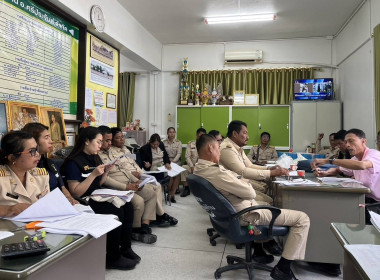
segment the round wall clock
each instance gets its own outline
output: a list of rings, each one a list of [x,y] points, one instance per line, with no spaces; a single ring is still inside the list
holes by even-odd
[[[105,25],[105,20],[103,12],[100,6],[96,5],[93,5],[91,8],[90,16],[91,20],[91,22],[95,27],[97,31],[102,32],[104,31]]]

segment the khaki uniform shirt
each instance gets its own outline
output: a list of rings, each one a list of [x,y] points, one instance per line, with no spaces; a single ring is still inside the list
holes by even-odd
[[[165,149],[168,154],[170,161],[175,163],[177,164],[181,164],[180,159],[181,159],[182,151],[182,142],[176,139],[175,138],[173,142],[169,142],[168,138],[163,141],[165,148]]]
[[[115,167],[110,170],[107,177],[105,184],[110,187],[120,190],[126,190],[126,184],[133,183],[139,181],[139,179],[132,175],[131,171],[125,167],[130,165],[129,160],[135,161],[132,158],[124,157],[115,162]],[[103,163],[107,163],[122,155],[126,154],[128,149],[126,147],[120,148],[112,146],[108,151],[100,150],[99,155]],[[137,170],[132,170],[135,171]]]
[[[337,147],[334,148],[334,149],[330,147],[327,149],[322,149],[321,144],[321,140],[317,139],[316,144],[316,153],[319,154],[325,154],[326,156],[326,158],[337,157],[338,157],[339,152],[339,148]]]
[[[247,156],[251,161],[251,162],[260,161],[258,162],[265,161],[275,161],[278,159],[278,155],[277,152],[274,147],[270,146],[265,147],[264,149],[260,146],[259,150],[258,148],[259,146],[257,145],[255,146],[253,146]],[[257,150],[259,155],[257,158]]]
[[[186,158],[186,162],[189,167],[194,167],[198,159],[198,155],[196,147],[196,141],[194,140],[192,141],[191,141],[187,144],[185,158]]]
[[[46,195],[50,191],[49,182],[49,176],[45,168],[36,168],[29,170],[26,174],[26,186],[23,185],[20,180],[14,172],[6,165],[0,165],[0,205],[7,205],[11,206],[20,203],[27,203],[31,204],[35,202],[39,199]]]
[[[255,200],[256,194],[250,183],[243,180],[237,178],[238,174],[226,169],[221,165],[205,160],[199,159],[195,166],[194,174],[202,177],[207,180],[219,191],[227,198],[234,207],[237,212],[249,207],[258,205]]]
[[[270,171],[264,166],[255,165],[249,160],[244,151],[242,147],[240,147],[230,139],[228,137],[220,144],[220,164],[232,171],[233,171],[247,179],[260,180],[264,180],[270,177]]]

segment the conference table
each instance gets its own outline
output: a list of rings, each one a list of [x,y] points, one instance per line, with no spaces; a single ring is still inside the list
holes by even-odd
[[[97,239],[91,237],[71,234],[55,234],[47,233],[44,241],[51,250],[42,255],[17,258],[13,259],[6,259],[0,258],[0,280],[17,279],[56,280],[79,279],[105,279],[105,264],[106,242],[106,234]],[[4,244],[15,243],[24,241],[24,237],[33,234],[35,231],[25,230],[14,231],[13,236],[0,240],[0,246]],[[11,231],[19,226],[20,222],[16,224],[8,220],[0,219],[0,231]]]
[[[305,212],[309,217],[311,222],[307,243],[305,261],[328,263],[343,263],[343,249],[339,244],[330,229],[331,222],[341,223],[360,224],[365,224],[365,209],[363,206],[365,202],[365,194],[370,193],[370,190],[357,183],[353,183],[345,184],[345,186],[324,184],[319,186],[297,185],[281,185],[277,183],[273,185],[274,205],[280,208],[297,210]],[[312,173],[306,173],[306,178],[312,180],[317,180]]]
[[[368,271],[366,271],[346,248],[343,247],[346,245],[354,245],[363,244],[380,245],[380,233],[374,226],[370,225],[347,224],[345,223],[331,223],[331,230],[336,237],[337,241],[344,249],[343,280],[358,280],[363,279],[370,280],[371,278]]]

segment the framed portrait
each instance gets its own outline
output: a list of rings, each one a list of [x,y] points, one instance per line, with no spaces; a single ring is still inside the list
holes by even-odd
[[[45,125],[49,128],[50,135],[53,142],[53,153],[67,146],[68,142],[63,114],[62,109],[50,107],[40,107],[41,123]]]
[[[116,109],[116,95],[109,93],[107,93],[107,99],[106,106],[107,108]]]
[[[245,94],[245,105],[254,105],[258,106],[259,104],[259,94]]]
[[[0,143],[3,136],[8,132],[9,128],[9,122],[8,109],[8,105],[6,101],[0,101]]]
[[[9,130],[20,130],[28,123],[35,122],[39,122],[40,120],[39,106],[34,104],[29,103],[9,101],[8,103],[9,117]]]
[[[243,90],[237,90],[233,91],[233,104],[236,105],[244,105],[245,100],[244,95],[245,97],[245,91]]]

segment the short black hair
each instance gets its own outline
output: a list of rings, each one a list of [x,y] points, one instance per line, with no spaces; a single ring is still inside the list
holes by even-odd
[[[347,134],[346,130],[339,130],[336,134],[335,132],[334,139],[335,140],[340,140],[344,141],[345,139],[345,135]]]
[[[248,127],[246,126],[248,125],[244,122],[239,120],[234,120],[229,123],[228,128],[227,137],[231,138],[234,131],[237,131],[235,132],[240,133],[242,126]]]
[[[7,156],[13,154],[16,158],[20,157],[20,153],[24,151],[25,146],[24,145],[26,140],[32,139],[33,137],[31,134],[25,131],[12,131],[7,133],[3,136],[1,140],[0,159],[0,164],[9,164]]]
[[[264,136],[265,135],[267,135],[269,138],[270,140],[271,136],[268,132],[265,132],[261,133],[261,134],[260,138]]]
[[[173,127],[169,127],[167,130],[167,135],[169,133],[170,129],[173,129],[175,133],[176,131],[177,130]]]
[[[149,140],[149,144],[156,142],[157,142],[161,143],[161,139],[159,135],[160,134],[155,133],[153,134],[152,134]]]
[[[196,141],[196,147],[198,152],[198,154],[200,150],[210,143],[216,141],[216,138],[214,136],[207,134],[202,134]]]
[[[216,138],[216,136],[220,135],[221,133],[217,130],[211,130],[211,132],[210,130],[208,134]]]
[[[334,138],[336,133],[332,133],[329,135],[329,139],[332,135]]]
[[[102,125],[98,127],[98,131],[102,134],[103,137],[105,134],[111,134],[112,132],[111,130],[108,126]]]
[[[200,127],[202,128],[198,128],[196,132],[196,136],[197,135],[202,132],[202,133],[206,134],[207,132],[204,128]]]
[[[117,127],[112,127],[114,128],[111,128],[112,137],[113,137],[120,132],[122,132],[122,130],[121,129]]]
[[[362,139],[366,139],[366,135],[365,135],[364,131],[363,131],[359,129],[354,128],[349,130],[346,133],[346,135],[350,133],[353,134],[354,134],[358,137]]]

